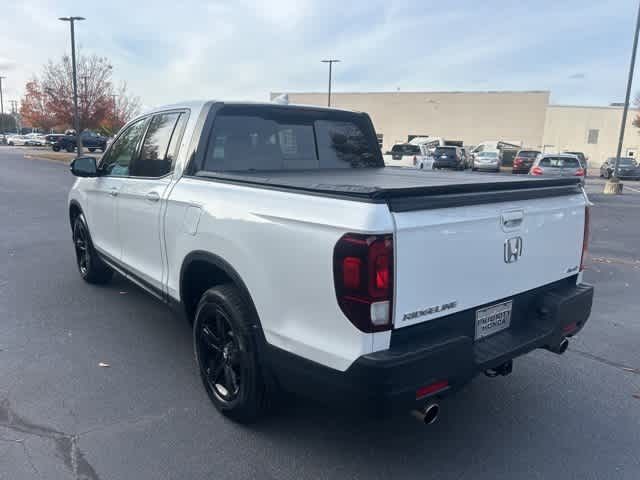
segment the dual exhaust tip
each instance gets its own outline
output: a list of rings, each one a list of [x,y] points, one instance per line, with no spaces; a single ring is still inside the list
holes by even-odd
[[[420,410],[414,410],[410,413],[418,420],[426,425],[430,425],[436,422],[439,416],[440,410],[440,406],[436,403],[432,403]]]

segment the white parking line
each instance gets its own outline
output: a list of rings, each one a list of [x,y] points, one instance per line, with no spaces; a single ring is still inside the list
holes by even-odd
[[[640,193],[640,190],[629,186],[627,185],[626,184],[623,188],[623,189],[628,190],[630,190],[637,193]]]

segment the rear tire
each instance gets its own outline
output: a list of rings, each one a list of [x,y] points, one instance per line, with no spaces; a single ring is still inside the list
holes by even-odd
[[[75,146],[69,145],[65,147],[65,150],[70,153],[74,152],[75,148],[73,147]]]
[[[73,226],[73,238],[76,255],[77,264],[81,277],[87,282],[93,284],[105,284],[111,280],[113,273],[112,269],[102,261],[93,246],[87,225],[83,214],[78,214],[75,219]]]
[[[58,145],[54,145],[53,144],[52,149],[55,152],[59,152],[61,149],[62,148]]]
[[[253,423],[265,415],[270,405],[270,393],[266,379],[268,373],[259,358],[258,320],[249,301],[238,288],[231,284],[225,284],[207,290],[202,296],[196,310],[193,331],[194,352],[196,361],[204,387],[210,399],[218,411],[229,418],[240,423]]]

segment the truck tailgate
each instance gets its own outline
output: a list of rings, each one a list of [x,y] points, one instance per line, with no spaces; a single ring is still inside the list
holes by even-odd
[[[407,208],[391,209],[395,224],[396,284],[394,306],[395,329],[405,327],[492,302],[510,298],[510,296],[577,274],[581,260],[585,215],[585,197],[580,193],[571,195],[531,198],[525,200],[495,203],[486,201],[480,204],[446,208],[429,208],[414,210]]]

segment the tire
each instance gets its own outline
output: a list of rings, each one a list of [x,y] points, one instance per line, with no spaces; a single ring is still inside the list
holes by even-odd
[[[92,153],[96,151],[96,148],[92,147],[90,147],[88,148],[89,152],[91,152]]]
[[[193,336],[195,359],[205,389],[210,399],[218,411],[227,417],[239,423],[252,423],[264,416],[268,409],[270,396],[264,369],[260,362],[257,330],[258,320],[248,299],[231,283],[208,289],[202,296],[197,307],[193,327]]]
[[[52,150],[55,152],[59,152],[61,149],[60,145],[55,144],[52,146]]]
[[[13,141],[9,141],[11,142],[8,142],[9,147],[10,146],[14,146],[14,142]]]
[[[67,145],[65,148],[66,151],[70,153],[74,152],[75,148],[73,145]]]
[[[112,269],[103,262],[99,257],[93,246],[86,222],[83,214],[79,214],[74,220],[73,229],[73,239],[76,256],[76,261],[81,277],[87,282],[93,284],[105,284],[111,280],[113,273]]]

